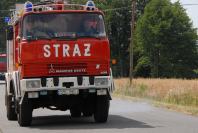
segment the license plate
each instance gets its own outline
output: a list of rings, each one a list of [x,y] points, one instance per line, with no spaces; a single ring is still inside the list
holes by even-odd
[[[77,89],[66,89],[62,90],[58,90],[57,94],[58,92],[58,95],[78,95],[79,94],[79,90]]]

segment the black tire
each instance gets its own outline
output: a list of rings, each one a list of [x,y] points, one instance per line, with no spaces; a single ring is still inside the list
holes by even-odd
[[[81,111],[78,109],[70,109],[70,111],[71,117],[72,117],[76,118],[81,117]]]
[[[26,127],[31,125],[32,119],[32,111],[33,111],[31,102],[26,98],[24,98],[22,104],[19,105],[19,109],[18,113],[17,117],[18,115],[18,122],[21,127]]]
[[[86,117],[90,117],[94,114],[93,113],[85,111],[84,113],[83,111],[83,116]]]
[[[93,114],[95,106],[95,101],[94,103],[95,99],[95,95],[94,97],[89,97],[86,99],[85,99],[82,110],[82,113],[84,117],[91,117]]]
[[[7,94],[8,96],[7,91],[7,85],[5,85],[5,106],[7,106]],[[6,82],[6,84],[7,84],[7,83]]]
[[[7,119],[10,120],[17,120],[17,115],[15,111],[15,100],[12,99],[16,98],[12,95],[8,95],[7,90],[4,91],[6,91],[5,96],[6,109],[7,113]]]
[[[93,114],[93,110],[94,106],[93,108],[91,104],[86,104],[88,105],[84,105],[84,107],[82,113],[84,117],[91,117]]]
[[[94,113],[94,118],[95,122],[99,123],[103,123],[107,122],[109,111],[110,102],[107,96],[98,96],[96,101],[96,105]]]

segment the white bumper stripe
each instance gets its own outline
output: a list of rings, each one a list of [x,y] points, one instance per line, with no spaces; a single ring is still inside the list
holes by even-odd
[[[97,78],[103,78],[108,80],[108,83],[105,85],[96,86],[94,83],[94,85],[90,85],[89,78],[90,77],[83,77],[82,85],[78,85],[77,77],[60,77],[59,80],[59,84],[58,86],[54,86],[54,83],[53,78],[46,78],[46,87],[43,87],[40,85],[42,87],[38,88],[26,88],[26,82],[32,80],[42,80],[38,78],[34,79],[23,79],[19,82],[21,82],[21,87],[22,91],[27,91],[31,92],[34,91],[51,90],[68,89],[86,89],[93,88],[97,89],[104,88],[108,88],[108,90],[111,86],[112,82],[112,78],[109,76],[95,76],[95,80]],[[67,88],[63,86],[63,83],[69,83],[67,82],[72,82],[73,84],[74,85],[69,88]]]

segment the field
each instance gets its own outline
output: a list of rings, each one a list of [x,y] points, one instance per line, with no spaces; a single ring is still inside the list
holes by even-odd
[[[132,82],[132,86],[130,86],[129,81],[129,79],[116,79],[114,80],[116,89],[114,93],[114,95],[121,96],[135,97],[153,100],[158,105],[162,105],[172,109],[181,111],[196,115],[198,115],[198,80],[192,80],[172,79],[134,79]]]

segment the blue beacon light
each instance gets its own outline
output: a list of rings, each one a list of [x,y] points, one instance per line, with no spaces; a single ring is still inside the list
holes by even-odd
[[[5,17],[4,19],[5,23],[8,23],[10,21],[10,17]]]
[[[92,0],[88,0],[86,4],[86,9],[89,10],[94,10],[95,9],[95,5],[93,1]]]
[[[93,1],[88,1],[87,7],[88,6],[93,7],[94,5]]]
[[[25,8],[26,12],[31,12],[33,9],[33,4],[31,2],[27,1],[25,4]]]

